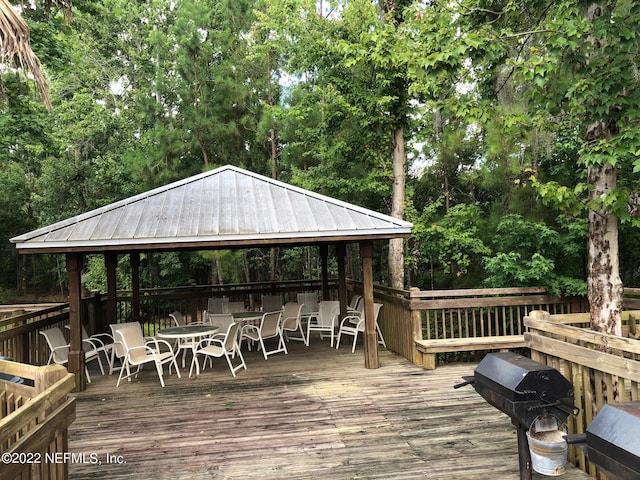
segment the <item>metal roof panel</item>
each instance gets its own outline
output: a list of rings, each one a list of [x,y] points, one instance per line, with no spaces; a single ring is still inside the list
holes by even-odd
[[[170,245],[176,248],[194,248],[198,243],[223,247],[251,243],[280,242],[292,243],[298,238],[302,244],[336,238],[355,241],[360,238],[388,238],[408,236],[412,225],[410,223],[231,166],[225,166],[173,183],[53,224],[11,239],[21,251],[44,251],[48,249],[72,251],[115,248],[123,250],[126,246],[165,249]]]

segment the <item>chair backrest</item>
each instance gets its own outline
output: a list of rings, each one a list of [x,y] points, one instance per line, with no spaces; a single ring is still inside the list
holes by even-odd
[[[314,313],[318,312],[318,294],[315,292],[302,292],[297,294],[297,303],[303,304],[302,315],[307,314]]]
[[[123,358],[126,354],[126,348],[123,344],[120,337],[117,333],[120,329],[130,326],[137,328],[140,332],[141,337],[142,335],[142,329],[141,325],[137,322],[126,322],[128,323],[111,324],[109,325],[111,329],[114,340],[114,345],[113,349],[114,353],[117,358]]]
[[[141,327],[137,322],[133,322],[126,324],[122,324],[115,332],[123,346],[126,352],[135,347],[145,346],[145,343]],[[136,349],[131,351],[130,358],[134,361],[139,360],[146,357],[146,351],[143,349]]]
[[[90,342],[86,342],[83,340],[88,340],[89,336],[84,325],[82,325],[82,337],[83,343],[82,341],[83,350],[87,353],[92,351],[96,349],[95,348]],[[71,330],[71,326],[69,325],[65,325],[65,328],[70,331]]]
[[[175,324],[175,326],[185,326],[186,322],[182,313],[178,311],[175,311],[169,314],[169,315],[173,320]]]
[[[383,304],[378,303],[374,303],[374,325],[377,323],[378,319],[379,313],[383,305]],[[358,324],[358,330],[364,332],[365,330],[365,321],[360,321]],[[363,308],[364,306],[364,302],[360,302],[363,304]],[[363,317],[361,318],[364,318],[364,314]]]
[[[319,326],[329,327],[335,324],[335,318],[339,311],[339,301],[320,301],[319,304],[318,316],[317,321]]]
[[[53,361],[57,364],[65,364],[68,360],[69,347],[67,342],[61,329],[57,327],[52,328],[40,331],[39,333],[43,335],[50,349],[53,353]],[[67,347],[65,348],[58,348],[59,347]],[[57,348],[59,349],[54,351]]]
[[[351,301],[349,305],[349,308],[356,310],[358,309],[359,305],[363,304],[361,295],[354,295],[351,299]]]
[[[238,332],[242,324],[234,322],[229,325],[226,331],[226,335],[224,341],[224,348],[227,352],[231,352],[234,348],[236,340],[238,336]]]
[[[227,312],[230,313],[234,313],[241,312],[245,311],[245,302],[243,301],[237,301],[233,302],[228,302],[227,307]]]
[[[233,317],[231,313],[226,313],[224,314],[216,314],[208,315],[208,320],[210,324],[220,327],[220,332],[226,332],[228,328],[231,324],[235,323]]]
[[[260,329],[260,333],[263,338],[267,338],[277,336],[279,332],[279,328],[280,320],[282,315],[282,311],[265,312],[261,320]]]
[[[229,301],[229,297],[213,297],[208,299],[207,308],[207,314],[214,314],[229,313],[227,308]]]
[[[282,315],[283,323],[282,328],[286,330],[296,330],[299,328],[301,312],[303,305],[296,302],[287,302],[284,306]]]
[[[283,308],[283,304],[281,295],[262,295],[261,303],[263,312],[267,312],[278,311]]]

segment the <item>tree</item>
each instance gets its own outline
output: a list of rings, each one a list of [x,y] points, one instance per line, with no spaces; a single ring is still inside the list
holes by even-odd
[[[636,171],[640,170],[640,127],[640,97],[637,71],[639,44],[637,25],[640,20],[640,5],[631,1],[594,2],[509,1],[505,2],[468,0],[458,3],[453,17],[450,4],[438,5],[438,15],[429,15],[429,24],[415,21],[413,27],[424,35],[433,32],[435,23],[459,41],[444,44],[440,52],[432,56],[423,53],[413,61],[417,78],[455,66],[456,75],[473,77],[478,100],[475,104],[476,118],[480,120],[496,114],[496,84],[519,81],[521,95],[531,115],[530,128],[544,129],[557,136],[560,130],[579,131],[580,165],[588,172],[586,184],[572,189],[543,187],[547,200],[583,200],[589,211],[588,262],[588,289],[593,328],[605,332],[619,332],[623,290],[618,271],[618,236],[617,218],[631,221],[628,211],[629,187],[617,189],[617,170],[622,165],[634,164]],[[444,101],[460,105],[456,95]],[[432,82],[423,80],[425,86],[432,87]]]

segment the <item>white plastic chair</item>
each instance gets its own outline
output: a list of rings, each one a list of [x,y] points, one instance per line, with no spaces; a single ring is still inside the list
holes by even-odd
[[[235,313],[242,312],[246,310],[244,301],[236,301],[232,302],[228,302],[227,307],[227,313]]]
[[[181,338],[176,340],[174,346],[174,350],[176,350],[176,356],[179,355],[180,350],[182,350],[182,367],[185,368],[186,362],[186,354],[193,350],[198,341],[196,338]],[[175,326],[186,326],[187,322],[181,312],[175,311],[168,315],[173,319]],[[216,315],[207,314],[205,317],[208,322],[193,322],[188,325],[197,325],[205,323],[207,324],[211,324],[211,318]]]
[[[169,373],[172,365],[175,367],[178,378],[180,378],[180,374],[173,350],[169,343],[160,339],[145,340],[142,334],[142,329],[140,325],[129,324],[123,325],[114,332],[125,351],[123,363],[116,386],[117,388],[124,377],[130,381],[132,376],[137,376],[142,366],[147,363],[153,363],[156,367],[162,388],[165,386],[163,378],[163,366],[169,363]],[[160,344],[166,347],[169,351],[160,351]],[[137,367],[134,373],[131,372],[131,367]],[[123,375],[126,369],[126,375]]]
[[[100,333],[89,336],[83,324],[82,327],[82,332],[83,348],[86,352],[94,349],[103,353],[111,372],[111,352],[113,348],[114,340],[112,336],[106,333]],[[101,371],[104,376],[104,371],[100,360],[99,360]],[[70,330],[70,325],[65,325],[66,329]]]
[[[270,355],[281,352],[288,353],[281,326],[282,311],[264,312],[259,327],[251,324],[246,324],[242,327],[241,334],[241,341],[245,338],[249,341],[259,342],[261,348],[265,359]],[[271,350],[266,349],[264,339],[277,338],[277,346]]]
[[[296,302],[287,302],[284,307],[282,317],[282,329],[286,340],[296,340],[301,341],[307,344],[302,322],[301,315],[302,309],[304,305]],[[287,332],[296,332],[300,331],[300,336],[292,336]]]
[[[344,317],[340,324],[336,344],[336,349],[338,349],[340,344],[341,335],[345,334],[354,336],[353,342],[352,353],[356,351],[355,350],[359,331],[364,334],[365,328],[365,316],[358,313],[350,314]],[[386,343],[379,328],[378,321],[379,312],[383,305],[378,303],[374,303],[374,318],[376,330],[380,338],[379,338],[378,343],[386,347]]]
[[[45,339],[50,350],[50,353],[47,364],[55,363],[61,365],[67,365],[70,346],[67,342],[61,329],[57,327],[53,327],[39,332]],[[83,341],[83,348],[85,355],[85,372],[88,384],[92,382],[86,365],[93,360],[97,360],[103,375],[104,371],[98,355],[98,351],[93,348],[92,344]],[[88,345],[89,348],[85,349]]]
[[[283,306],[282,297],[281,295],[262,295],[261,300],[261,308],[263,312],[269,312],[282,310]]]
[[[208,316],[211,325],[220,327],[219,334],[224,335],[230,325],[234,323],[234,319],[232,313],[226,313],[222,314],[213,314]]]
[[[331,339],[331,346],[333,346],[334,335],[340,308],[339,301],[321,301],[319,304],[318,314],[309,318],[307,326],[306,345],[309,346],[310,335],[311,331],[319,331],[321,339],[325,336],[324,334],[328,332]]]
[[[200,368],[198,359],[198,355],[205,355],[203,366],[203,370],[206,363],[206,357],[225,357],[228,365],[234,378],[236,377],[236,372],[242,368],[246,370],[246,364],[242,355],[238,341],[238,334],[241,324],[232,322],[226,329],[224,336],[219,335],[203,339],[196,345],[189,373],[189,377],[191,377],[194,364],[196,365],[196,375],[200,375]],[[237,355],[240,359],[240,364],[234,367],[232,360]]]
[[[205,320],[207,315],[214,314],[229,313],[228,311],[229,297],[213,297],[208,299],[207,304],[207,308],[204,313]]]
[[[142,328],[139,322],[124,322],[126,323],[113,324],[109,324],[114,340],[113,346],[111,350],[111,357],[109,374],[111,375],[114,371],[118,370],[122,367],[115,367],[116,360],[120,360],[121,366],[126,354],[126,350],[116,334],[116,331],[123,327],[131,325],[139,329],[141,335],[143,335]],[[152,337],[144,337],[145,341],[154,339]]]

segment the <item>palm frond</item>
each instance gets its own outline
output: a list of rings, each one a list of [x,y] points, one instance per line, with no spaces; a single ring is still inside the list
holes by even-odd
[[[47,83],[42,71],[41,63],[32,50],[30,44],[29,27],[21,16],[13,9],[12,5],[8,3],[8,0],[0,0],[0,63],[7,63],[19,69],[26,71],[31,72],[38,92],[43,102],[50,111],[52,106]],[[0,92],[3,88],[0,84]]]

